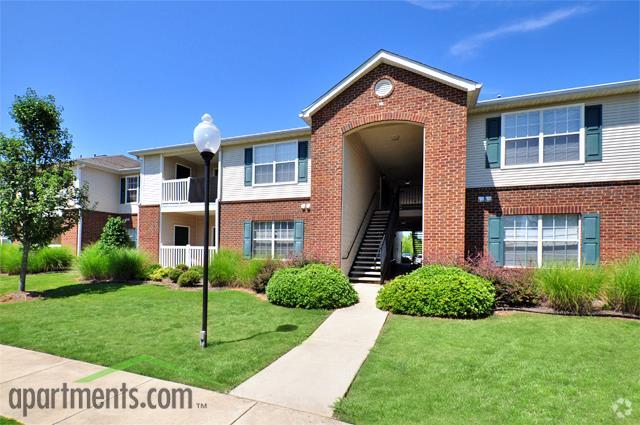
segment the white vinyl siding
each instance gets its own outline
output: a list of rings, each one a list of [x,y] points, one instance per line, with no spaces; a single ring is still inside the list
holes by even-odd
[[[297,182],[297,173],[296,171],[295,181],[290,183],[284,184],[257,185],[247,186],[244,185],[244,149],[253,147],[250,145],[240,145],[236,146],[223,146],[222,151],[222,173],[221,177],[222,191],[222,201],[237,201],[278,199],[301,198],[308,198],[311,194],[311,180],[313,177],[311,174],[311,158],[308,159],[308,163],[309,177],[306,182]]]
[[[162,155],[150,155],[144,157],[143,160],[141,182],[141,189],[142,195],[140,204],[144,205],[156,205],[161,203],[161,196],[163,173],[163,160]]]
[[[583,102],[585,105],[602,104],[603,110],[602,148],[603,152],[602,161],[565,164],[547,164],[540,166],[501,169],[497,168],[485,168],[485,118],[499,116],[499,113],[471,115],[468,121],[466,184],[468,188],[483,187],[499,187],[608,181],[631,180],[640,180],[640,106],[640,95],[625,95],[594,99]]]

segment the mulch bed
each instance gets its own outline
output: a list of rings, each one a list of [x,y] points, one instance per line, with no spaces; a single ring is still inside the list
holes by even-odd
[[[9,293],[0,296],[0,304],[8,304],[20,302],[27,302],[40,300],[44,298],[41,293],[36,291],[32,291],[22,292],[17,291]]]

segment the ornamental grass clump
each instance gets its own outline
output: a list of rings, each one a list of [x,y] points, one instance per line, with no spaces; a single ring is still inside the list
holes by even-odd
[[[599,266],[577,268],[573,265],[564,264],[560,263],[544,267],[535,271],[534,278],[535,282],[547,299],[549,305],[559,311],[581,314],[586,314],[594,311],[594,303],[600,296],[605,282],[606,274],[605,270]]]
[[[64,247],[44,247],[39,249],[30,251],[28,256],[27,269],[27,273],[36,273],[68,270],[72,265],[74,256],[68,248]],[[4,244],[0,246],[0,272],[11,274],[19,274],[21,265],[22,251],[20,245]]]
[[[428,316],[450,318],[463,318],[467,319],[486,317],[492,313],[495,300],[495,290],[490,281],[467,272],[457,267],[438,265],[429,265],[420,268],[408,274],[397,277],[385,285],[377,295],[377,307],[394,313],[418,316]]]
[[[269,301],[274,304],[287,307],[296,307],[308,309],[330,309],[346,307],[358,303],[358,295],[349,282],[347,277],[337,268],[322,264],[309,264],[300,268],[293,267],[276,270],[267,285],[266,294]]]
[[[640,315],[640,254],[635,254],[626,259],[612,264],[608,268],[608,278],[605,287],[606,297],[610,306],[616,310],[631,314]]]
[[[129,248],[105,248],[100,243],[84,248],[77,261],[78,268],[83,278],[90,280],[116,280],[123,281],[144,279],[146,268],[149,262],[148,258],[141,252],[135,249]]]

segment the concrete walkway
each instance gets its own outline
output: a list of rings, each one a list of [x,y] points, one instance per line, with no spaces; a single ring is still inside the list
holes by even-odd
[[[375,308],[375,298],[381,286],[369,284],[354,284],[361,302],[353,306],[335,311],[307,340],[231,391],[232,395],[261,401],[302,411],[331,416],[333,411],[332,406],[336,400],[344,395],[375,342],[388,314]]]
[[[228,425],[309,424],[336,425],[342,423],[329,418],[251,400],[121,371],[109,374],[86,384],[75,383],[79,379],[106,369],[104,367],[14,347],[0,345],[0,415],[16,419],[26,424],[101,425],[114,425],[123,424],[134,425],[213,424]],[[16,404],[17,389],[61,389],[65,383],[69,388],[96,389],[121,388],[124,382],[129,389],[137,389],[136,398],[143,403],[149,394],[154,395],[150,398],[158,404],[161,399],[157,397],[163,389],[192,389],[192,408],[156,409],[139,407],[134,409],[94,409],[63,407],[61,393],[56,394],[56,408],[32,408],[25,417],[20,408],[11,408],[9,395]],[[104,398],[114,400],[114,396]]]

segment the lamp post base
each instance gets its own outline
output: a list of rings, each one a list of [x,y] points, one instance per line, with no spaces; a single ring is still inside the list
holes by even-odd
[[[200,334],[200,346],[201,348],[205,348],[207,345],[207,338],[206,331],[201,331]]]

